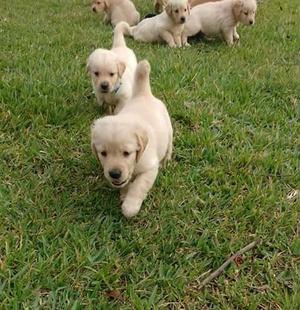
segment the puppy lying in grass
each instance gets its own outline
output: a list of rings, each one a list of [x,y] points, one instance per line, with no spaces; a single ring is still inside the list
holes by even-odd
[[[118,23],[122,21],[126,22],[130,25],[136,25],[140,19],[140,15],[136,9],[132,1],[128,0],[94,0],[92,4],[92,9],[95,13],[102,12],[105,14],[104,19],[105,22],[110,23],[114,26]]]
[[[147,18],[143,20],[136,26],[130,27],[126,23],[122,23],[124,34],[132,36],[135,40],[145,42],[160,42],[164,41],[171,47],[181,47],[182,43],[181,38],[187,16],[190,14],[190,10],[189,5],[187,0],[170,0],[165,10],[160,14],[153,17]]]
[[[94,153],[100,162],[103,168],[105,177],[112,186],[121,190],[122,212],[128,218],[136,215],[139,211],[143,201],[154,184],[160,166],[165,164],[171,158],[173,133],[171,122],[168,112],[163,102],[153,96],[151,90],[149,79],[150,70],[150,66],[148,62],[144,60],[139,63],[136,70],[133,94],[132,98],[126,103],[124,107],[117,115],[104,117],[95,121],[91,129],[91,145]]]
[[[209,37],[221,35],[227,43],[231,46],[234,42],[240,40],[236,28],[239,22],[245,25],[253,25],[255,21],[255,17],[257,5],[255,0],[223,0],[216,2],[210,2],[198,5],[191,9],[191,13],[185,25],[182,40],[183,44],[187,45],[187,38],[201,32]]]
[[[137,63],[136,57],[133,51],[127,47],[122,31],[117,26],[114,31],[113,45],[111,50],[101,49],[96,49],[89,57],[87,61],[87,70],[91,76],[92,84],[99,105],[104,107],[109,114],[116,113],[121,109],[124,104],[131,96],[135,70]]]

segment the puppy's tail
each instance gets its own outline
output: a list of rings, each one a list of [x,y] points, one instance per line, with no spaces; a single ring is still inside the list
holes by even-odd
[[[132,28],[134,27],[130,27],[129,24],[123,21],[117,24],[114,30],[113,48],[114,47],[126,46],[126,42],[123,35],[132,36]]]
[[[121,47],[126,46],[126,42],[124,36],[125,26],[126,28],[127,23],[123,22],[121,22],[117,24],[114,30],[113,44],[112,47]],[[126,25],[123,25],[123,23],[126,24]]]
[[[150,70],[151,68],[149,63],[147,60],[143,60],[138,63],[138,64],[136,68],[134,80],[134,83],[132,97],[136,97],[142,95],[152,95],[150,84]]]

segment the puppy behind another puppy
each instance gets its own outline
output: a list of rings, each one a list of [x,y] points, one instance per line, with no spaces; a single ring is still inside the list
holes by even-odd
[[[257,5],[255,0],[221,0],[223,1],[211,2],[198,5],[193,8],[189,17],[186,23],[182,38],[183,44],[187,44],[187,37],[195,35],[200,31],[209,37],[214,36],[221,35],[227,43],[227,44],[232,45],[235,41],[239,40],[239,36],[236,30],[236,28],[239,22],[245,25],[253,25],[255,21],[255,17]]]
[[[132,98],[126,103],[124,107],[117,115],[104,117],[95,121],[91,129],[91,145],[94,153],[100,162],[103,168],[105,177],[112,186],[121,190],[122,210],[123,214],[128,218],[136,215],[139,211],[143,202],[154,183],[158,173],[159,167],[163,165],[171,158],[173,133],[171,122],[167,109],[163,103],[152,95],[149,79],[150,69],[150,64],[146,61],[141,61],[138,65],[136,70],[133,94]]]
[[[105,14],[104,19],[105,22],[110,23],[114,26],[118,23],[122,21],[126,22],[130,25],[134,25],[138,23],[140,19],[140,15],[136,9],[132,1],[128,0],[94,0],[92,4],[92,9],[95,13],[102,12]]]
[[[135,40],[145,42],[160,42],[164,41],[171,47],[181,47],[182,45],[181,37],[184,29],[184,24],[190,11],[188,0],[170,0],[164,11],[160,14],[153,17],[144,19],[137,26],[130,27],[125,22],[121,23],[122,25],[124,34],[132,36]]]
[[[123,34],[119,27],[117,26],[114,31],[113,45],[111,50],[101,49],[96,49],[89,57],[87,61],[87,70],[91,76],[92,84],[99,106],[105,105],[104,106],[109,114],[116,113],[120,110],[127,100],[131,97],[135,70],[137,63],[136,57],[133,51],[127,47]]]

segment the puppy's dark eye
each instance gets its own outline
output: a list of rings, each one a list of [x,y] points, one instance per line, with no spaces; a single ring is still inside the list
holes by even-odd
[[[247,17],[248,13],[248,12],[244,12],[244,13]]]
[[[186,12],[187,10],[188,9],[183,10]]]
[[[127,151],[124,151],[123,153],[124,157],[127,157],[131,154]]]
[[[106,151],[102,151],[101,154],[104,158],[105,157],[107,156],[107,152]]]
[[[97,71],[98,72],[94,72],[95,76],[99,77],[97,76],[99,76],[99,72]]]
[[[176,8],[175,13],[179,13],[179,10],[177,9]]]
[[[113,77],[115,73],[112,73],[111,71],[110,76]]]

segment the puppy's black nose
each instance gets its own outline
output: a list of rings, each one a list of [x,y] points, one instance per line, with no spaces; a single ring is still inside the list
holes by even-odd
[[[252,25],[253,23],[252,19],[251,21],[250,19],[249,24]]]
[[[109,85],[108,82],[105,81],[100,84],[102,90],[108,90]]]
[[[185,17],[181,17],[180,20],[183,24],[184,23],[186,19]]]
[[[109,173],[110,177],[114,179],[118,179],[120,178],[122,173],[121,172],[119,169],[112,169],[114,170],[110,170]]]
[[[97,13],[96,12],[96,8],[94,7],[92,8],[93,12]]]

